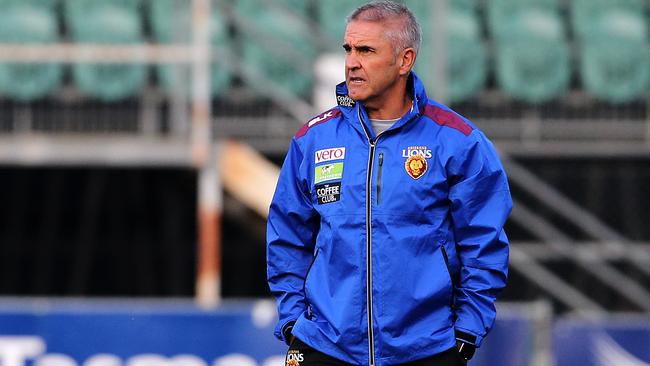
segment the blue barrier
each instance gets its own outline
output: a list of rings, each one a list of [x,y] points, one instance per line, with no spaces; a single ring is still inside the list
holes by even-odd
[[[0,365],[5,366],[271,366],[282,366],[286,347],[272,335],[276,319],[274,303],[269,301],[247,302],[227,302],[214,311],[202,311],[189,302],[77,301],[0,301]],[[532,322],[523,315],[507,311],[508,315],[499,317],[492,333],[478,353],[472,366],[520,366],[529,364],[531,341],[533,333]]]
[[[535,330],[532,321],[528,318],[513,316],[513,314],[500,314],[495,324],[488,337],[486,337],[483,345],[476,353],[472,366],[493,366],[497,365],[510,366],[520,366],[531,365],[531,360],[533,353],[533,342]]]
[[[121,366],[174,366],[239,365],[244,366],[277,365],[278,359],[282,359],[286,348],[272,336],[275,308],[271,302],[247,303],[229,303],[214,311],[203,311],[188,303],[171,304],[167,303],[65,303],[52,305],[48,303],[42,307],[36,303],[20,308],[3,306],[0,310],[0,366],[23,366],[33,362],[37,366]],[[14,357],[13,361],[7,363],[8,357]]]
[[[9,301],[5,299],[0,301],[0,366],[282,366],[286,347],[274,338],[272,332],[276,321],[275,306],[272,301],[240,302],[227,302],[214,311],[203,311],[188,301],[175,302],[161,301],[137,302],[116,300],[104,301]],[[650,317],[627,318],[610,317],[606,319],[589,321],[566,318],[556,320],[552,333],[553,363],[558,366],[650,366]],[[551,339],[539,326],[540,321],[550,329],[550,322],[524,306],[501,309],[495,327],[477,354],[471,366],[536,366],[532,359],[548,350],[540,349],[540,339]]]
[[[613,316],[606,319],[593,320],[561,319],[556,322],[553,332],[553,348],[556,366],[650,366],[650,318],[637,316]]]

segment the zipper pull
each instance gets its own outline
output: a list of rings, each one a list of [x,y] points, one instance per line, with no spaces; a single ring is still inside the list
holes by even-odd
[[[383,156],[384,156],[383,152],[379,154],[379,159],[378,163],[380,167],[381,166],[383,165]]]

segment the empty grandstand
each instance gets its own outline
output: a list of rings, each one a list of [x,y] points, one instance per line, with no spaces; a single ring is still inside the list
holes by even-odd
[[[200,297],[204,304],[213,305],[222,297],[266,297],[264,245],[265,203],[274,182],[274,166],[282,162],[291,135],[324,106],[335,104],[333,85],[343,80],[343,17],[365,0],[0,0],[0,223],[0,296],[71,296]],[[510,282],[503,299],[510,302],[547,300],[555,314],[601,315],[611,312],[650,313],[650,113],[650,2],[641,0],[403,0],[416,12],[425,36],[415,69],[436,97],[475,122],[495,142],[509,174],[515,207],[507,228],[512,242]]]

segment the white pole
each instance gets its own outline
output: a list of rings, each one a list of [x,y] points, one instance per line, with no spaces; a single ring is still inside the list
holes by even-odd
[[[439,102],[443,103],[447,103],[447,87],[448,83],[447,76],[447,56],[448,50],[447,43],[448,39],[447,34],[448,0],[433,0],[431,10],[432,25],[430,29],[432,42],[431,53],[431,58],[434,70],[434,79],[433,98]]]
[[[198,197],[197,214],[198,236],[196,294],[197,303],[201,306],[208,308],[217,306],[220,300],[220,220],[222,204],[222,193],[219,176],[219,170],[211,124],[210,73],[210,29],[211,7],[210,0],[193,0],[192,5],[193,32],[192,65],[192,84],[193,88],[192,103],[192,130],[191,137],[193,162],[198,171]]]

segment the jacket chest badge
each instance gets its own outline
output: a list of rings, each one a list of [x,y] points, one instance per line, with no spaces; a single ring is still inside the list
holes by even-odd
[[[404,168],[410,177],[417,180],[425,174],[428,168],[427,158],[431,158],[432,154],[430,149],[425,146],[414,146],[407,149],[402,150],[402,157],[407,158],[404,164]]]

